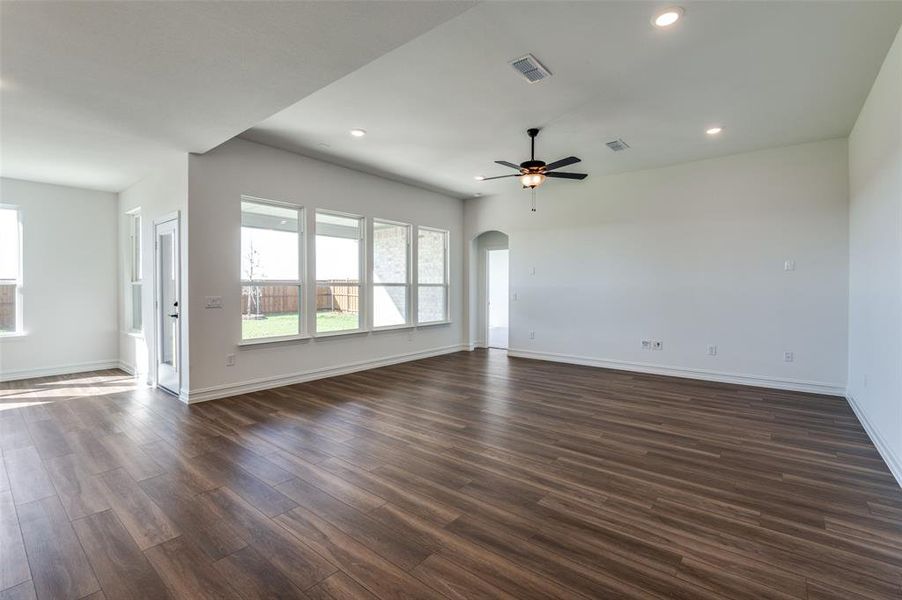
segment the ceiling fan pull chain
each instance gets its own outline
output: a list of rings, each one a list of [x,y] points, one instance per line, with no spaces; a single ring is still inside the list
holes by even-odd
[[[536,212],[536,191],[534,187],[531,191],[531,212]]]

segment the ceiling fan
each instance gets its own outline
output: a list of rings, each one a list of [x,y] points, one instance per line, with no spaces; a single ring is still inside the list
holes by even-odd
[[[495,161],[495,163],[518,170],[519,174],[483,178],[482,181],[510,177],[519,177],[524,188],[534,189],[542,184],[547,177],[554,178],[582,180],[588,176],[584,173],[558,172],[556,169],[580,162],[579,158],[572,156],[558,160],[549,164],[535,159],[535,139],[539,132],[538,128],[527,129],[527,133],[531,140],[531,159],[518,165],[507,161]]]

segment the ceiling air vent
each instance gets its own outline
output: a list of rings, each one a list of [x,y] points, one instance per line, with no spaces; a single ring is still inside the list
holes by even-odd
[[[551,76],[551,74],[531,53],[510,62],[511,66],[521,74],[525,79],[531,83],[541,81]]]
[[[618,138],[618,139],[606,143],[607,146],[613,151],[617,152],[626,150],[631,147],[622,139]]]

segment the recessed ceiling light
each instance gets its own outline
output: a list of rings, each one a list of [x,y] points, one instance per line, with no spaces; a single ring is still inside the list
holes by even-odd
[[[474,179],[478,181],[481,181],[485,179],[485,176],[479,175],[475,176],[474,175]]]
[[[718,126],[717,126],[706,129],[706,134],[709,135],[716,135],[722,132],[723,128]]]
[[[665,9],[657,13],[652,20],[653,25],[660,28],[665,28],[670,26],[677,22],[684,14],[684,9],[680,7],[674,6]]]
[[[349,133],[354,137],[362,137],[366,135],[366,131],[362,129],[351,129]]]

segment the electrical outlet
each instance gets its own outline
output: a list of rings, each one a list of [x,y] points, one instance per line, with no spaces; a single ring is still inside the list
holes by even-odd
[[[643,350],[651,350],[652,346],[652,344],[651,340],[646,339],[642,339],[644,340],[641,340],[641,346]]]
[[[790,351],[786,351],[788,352],[784,352],[784,362],[793,362],[794,360],[794,353]]]
[[[530,331],[529,334],[529,339],[534,340],[535,338],[535,331]]]
[[[516,293],[513,293],[513,301],[517,301],[518,299],[518,293],[514,292]]]
[[[205,296],[205,308],[211,309],[214,308],[223,308],[222,300],[222,296]]]
[[[717,346],[715,345],[708,345],[707,348],[707,355],[710,356],[716,356],[717,354]]]
[[[662,342],[658,340],[654,340],[652,343],[652,349],[655,350],[662,350],[663,348],[663,344]]]
[[[234,366],[235,364],[235,354],[230,354],[226,355],[226,366]]]

